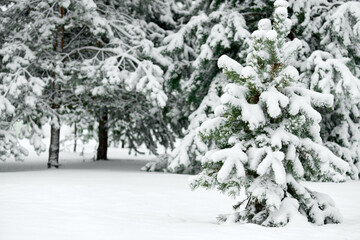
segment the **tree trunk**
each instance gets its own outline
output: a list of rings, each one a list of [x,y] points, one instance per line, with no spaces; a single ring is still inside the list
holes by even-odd
[[[57,115],[57,110],[60,106],[60,86],[55,82],[56,75],[54,72],[54,78],[51,84],[51,95],[52,93],[51,102],[52,100],[51,107],[55,113],[52,118],[57,118],[52,120],[51,127],[51,139],[49,149],[48,168],[54,167],[59,168],[59,160],[60,138],[60,119]],[[64,26],[59,26],[57,30],[56,37],[56,52],[60,53],[63,51],[64,39]],[[61,6],[60,11],[61,19],[64,15],[64,8]]]
[[[98,133],[98,139],[99,143],[97,151],[97,160],[107,160],[108,139],[108,128],[107,124],[108,120],[108,112],[106,108],[100,110],[99,124]]]
[[[76,152],[77,150],[77,125],[75,121],[74,128],[74,147],[73,151]]]
[[[49,151],[48,168],[54,167],[58,168],[59,166],[59,157],[60,139],[60,127],[55,125],[56,124],[51,124],[51,135]]]

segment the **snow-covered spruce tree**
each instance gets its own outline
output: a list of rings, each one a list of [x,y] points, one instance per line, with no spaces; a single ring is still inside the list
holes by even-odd
[[[338,59],[333,57],[330,53],[321,51],[316,51],[311,54],[306,63],[307,71],[302,74],[301,78],[303,82],[307,83],[310,89],[324,93],[331,94],[334,96],[334,104],[333,108],[320,108],[319,110],[322,116],[321,127],[321,136],[326,146],[334,153],[349,163],[350,167],[348,174],[352,179],[359,179],[360,161],[360,115],[359,111],[360,103],[360,80],[354,76],[347,65],[351,60],[346,58]]]
[[[234,206],[238,212],[233,215],[233,220],[260,224],[266,226],[282,226],[295,219],[321,224],[341,222],[341,215],[334,206],[334,202],[326,195],[312,191],[301,184],[300,180],[304,178],[310,180],[315,179],[337,181],[343,181],[349,165],[322,145],[319,123],[322,117],[313,106],[332,106],[333,96],[315,92],[307,89],[298,82],[299,73],[287,60],[300,48],[300,40],[286,41],[291,25],[291,20],[287,18],[288,1],[278,0],[274,3],[273,25],[269,19],[264,19],[259,22],[257,31],[252,34],[253,41],[252,49],[247,58],[247,65],[241,72],[241,76],[227,86],[221,100],[222,105],[214,109],[216,117],[203,123],[200,129],[203,140],[215,144],[216,148],[206,153],[202,160],[204,170],[192,179],[191,187],[215,188],[232,196],[238,196],[242,187],[246,194],[246,200]]]
[[[324,18],[324,22],[319,31],[321,38],[320,44],[324,50],[332,54],[336,59],[349,58],[348,66],[355,77],[360,78],[360,7],[360,2],[352,1],[329,4],[330,6],[327,16]]]
[[[321,136],[325,144],[338,156],[350,163],[351,169],[348,174],[354,179],[358,179],[359,166],[356,169],[355,165],[359,165],[359,148],[357,137],[359,129],[358,123],[359,119],[358,113],[359,109],[358,99],[359,93],[360,64],[359,57],[360,45],[359,47],[360,35],[359,29],[360,21],[360,3],[352,1],[339,2],[326,0],[318,1],[296,1],[290,0],[290,5],[294,14],[292,18],[296,23],[295,34],[299,36],[303,39],[303,47],[300,58],[296,65],[303,73],[301,77],[301,81],[307,84],[311,90],[332,94],[334,97],[334,108],[320,108],[316,109],[322,114],[321,131]]]
[[[310,86],[325,93],[330,92],[334,95],[335,99],[334,111],[322,111],[323,120],[322,123],[322,135],[323,139],[333,152],[347,161],[351,166],[351,170],[348,174],[354,179],[358,179],[360,167],[360,156],[359,133],[360,129],[359,121],[360,101],[359,103],[360,83],[360,60],[359,56],[360,52],[360,2],[348,1],[350,2],[340,3],[330,10],[320,30],[322,49],[328,53],[317,54],[310,56],[309,60],[310,62],[314,59],[314,66],[324,75],[326,80],[317,83],[316,76],[313,77]]]
[[[305,1],[289,0],[290,10],[292,13],[292,20],[294,24],[292,31],[292,36],[296,36],[302,40],[303,44],[302,54],[303,60],[311,55],[312,51],[319,50],[326,51],[332,54],[334,58],[343,58],[345,57],[350,59],[349,66],[354,75],[358,77],[359,73],[359,40],[359,13],[360,3],[355,1],[347,0],[343,1],[321,0],[309,0]]]
[[[241,4],[232,2],[219,2],[199,0],[192,4],[189,9],[182,10],[186,14],[178,21],[185,21],[180,28],[166,36],[163,47],[165,53],[173,59],[173,63],[168,68],[166,77],[170,91],[169,101],[171,106],[170,114],[172,129],[181,136],[183,129],[185,135],[176,149],[168,155],[162,156],[142,169],[147,170],[162,170],[179,173],[197,173],[200,169],[199,155],[201,151],[206,151],[208,146],[197,140],[196,129],[202,122],[208,118],[212,108],[219,104],[218,98],[222,91],[221,86],[225,84],[215,61],[223,54],[244,63],[250,34],[247,30],[244,18],[239,12]]]

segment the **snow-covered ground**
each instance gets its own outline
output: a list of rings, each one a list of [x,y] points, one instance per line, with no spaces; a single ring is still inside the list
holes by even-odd
[[[250,224],[218,224],[216,218],[219,213],[232,213],[233,200],[214,191],[197,190],[193,192],[189,188],[187,175],[141,172],[139,170],[151,156],[128,156],[127,151],[111,149],[109,155],[112,160],[97,162],[91,161],[91,151],[83,156],[68,152],[62,152],[62,169],[46,169],[46,153],[38,157],[32,154],[22,164],[11,161],[0,163],[0,240],[81,240],[136,239],[157,240],[194,239],[199,240],[244,239],[248,240],[255,239],[292,239],[322,239],[331,240],[350,239],[355,240],[360,239],[360,181],[352,181],[340,184],[328,183],[305,183],[311,188],[331,195],[344,216],[344,223],[336,225],[315,226],[310,224],[300,225],[291,225],[281,228],[268,228]]]

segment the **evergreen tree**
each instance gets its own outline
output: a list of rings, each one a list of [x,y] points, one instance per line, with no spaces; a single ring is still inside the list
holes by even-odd
[[[100,33],[104,33],[107,29],[102,18],[96,10],[96,5],[92,0],[86,1],[72,1],[68,0],[56,1],[49,0],[45,1],[31,1],[26,0],[16,2],[6,11],[5,18],[5,29],[6,42],[14,42],[15,45],[25,45],[33,54],[33,59],[26,67],[31,71],[32,75],[38,77],[46,84],[36,107],[37,114],[32,115],[38,119],[37,123],[42,125],[45,121],[44,118],[51,119],[51,137],[49,153],[48,167],[59,167],[59,141],[60,135],[61,115],[68,111],[69,106],[73,105],[73,98],[74,94],[68,86],[72,84],[75,63],[74,59],[81,54],[82,48],[97,37],[101,41]]]
[[[156,152],[158,142],[167,147],[172,145],[173,137],[166,124],[163,120],[163,109],[166,105],[167,97],[163,90],[163,72],[162,68],[169,64],[169,60],[163,56],[151,40],[154,31],[160,29],[143,21],[137,14],[127,9],[133,9],[131,1],[126,2],[109,1],[105,4],[98,4],[102,12],[107,13],[106,23],[114,28],[111,36],[107,36],[109,42],[106,48],[102,47],[93,48],[93,54],[85,61],[80,61],[81,68],[76,86],[76,93],[80,98],[86,113],[93,116],[88,123],[87,128],[92,129],[94,125],[98,125],[98,136],[99,142],[96,159],[107,159],[107,152],[108,144],[112,142],[122,142],[122,145],[136,151],[139,146],[143,144],[152,152]],[[150,26],[150,33],[146,32],[148,24]],[[112,43],[118,47],[111,49]],[[91,119],[98,119],[95,124]]]
[[[216,59],[225,54],[241,62],[245,62],[246,51],[250,34],[247,30],[245,20],[240,12],[245,11],[241,1],[209,1],[199,0],[182,10],[182,17],[178,18],[181,23],[180,28],[165,37],[162,48],[165,53],[173,59],[173,63],[167,69],[166,77],[168,84],[169,100],[171,108],[168,114],[171,120],[171,125],[174,132],[180,136],[185,135],[178,146],[171,154],[163,156],[144,167],[143,170],[162,170],[179,173],[197,173],[200,169],[199,154],[209,147],[197,140],[195,128],[210,116],[209,108],[215,107],[220,101],[214,102],[222,92],[222,85],[224,85],[224,78],[216,64]]]
[[[360,168],[360,159],[359,130],[360,132],[359,117],[360,106],[359,104],[360,82],[360,60],[359,56],[360,52],[360,13],[360,3],[352,1],[338,4],[336,8],[330,9],[330,15],[325,20],[324,24],[320,30],[322,37],[321,44],[324,50],[330,53],[335,59],[331,60],[330,56],[322,58],[327,62],[319,68],[323,68],[330,63],[331,67],[327,69],[326,73],[330,81],[327,90],[322,86],[318,87],[324,92],[331,91],[335,98],[335,104],[334,112],[325,111],[323,115],[324,117],[323,126],[323,137],[329,147],[339,156],[348,161],[351,167],[349,174],[353,179],[358,179]]]
[[[301,60],[297,65],[303,72],[301,79],[310,89],[321,92],[334,95],[334,108],[322,108],[318,109],[322,115],[321,130],[321,136],[326,146],[330,148],[335,154],[345,160],[350,164],[351,168],[348,173],[351,178],[358,179],[359,175],[359,163],[360,149],[358,137],[359,135],[359,86],[360,82],[359,55],[360,48],[359,44],[360,4],[352,1],[346,2],[320,1],[292,1],[292,7],[298,16],[298,24],[297,33],[301,35],[306,41],[302,53]],[[316,49],[321,51],[314,51]]]
[[[288,36],[291,40],[297,36],[302,40],[302,47],[298,52],[298,57],[291,60],[292,64],[303,73],[302,81],[307,82],[307,86],[313,90],[323,92],[315,83],[310,83],[316,63],[311,63],[314,59],[313,52],[318,49],[328,52],[340,63],[344,57],[348,58],[346,65],[353,76],[351,85],[355,86],[359,78],[358,45],[358,20],[357,11],[359,4],[353,1],[335,2],[327,0],[317,1],[313,0],[307,1],[301,1],[289,0],[291,17],[294,24]],[[321,129],[321,136],[326,145],[336,154],[351,164],[353,169],[348,173],[352,178],[357,179],[358,171],[355,167],[359,168],[359,152],[356,138],[358,117],[356,113],[358,107],[352,107],[351,111],[337,109],[341,105],[349,107],[351,102],[356,105],[354,92],[356,88],[353,89],[351,94],[344,87],[341,93],[339,88],[324,92],[334,95],[336,114],[331,114],[331,108],[316,108],[322,116]],[[205,150],[209,147],[197,141],[192,127],[198,125],[198,118],[192,118],[204,110],[202,106],[208,105],[206,95],[198,94],[189,101],[186,96],[193,91],[184,88],[181,96],[177,97],[177,101],[183,103],[187,101],[194,107],[201,102],[198,109],[182,112],[174,109],[173,113],[177,112],[179,117],[174,119],[188,119],[189,123],[185,135],[176,149],[170,154],[165,155],[147,165],[144,170],[154,169],[180,173],[196,173],[199,169],[200,164],[199,160],[201,153],[200,149]],[[252,30],[261,16],[269,16],[273,8],[271,1],[253,0],[249,1],[198,1],[194,2],[188,15],[195,15],[206,14],[208,10],[217,11],[217,6],[221,9],[236,10],[245,18],[247,29]],[[208,74],[213,67],[207,66],[201,69],[201,76],[209,76],[203,83],[206,90],[207,82],[211,78]],[[181,78],[185,80],[182,85],[186,85],[186,79],[191,79],[177,68],[173,80]],[[238,56],[230,55],[243,64],[245,54]],[[195,57],[191,60],[184,61],[182,69],[195,61]],[[343,120],[334,122],[335,115]],[[341,134],[335,129],[343,129],[345,134]],[[180,57],[175,57],[177,61],[184,58]],[[184,126],[184,121],[176,121],[181,122],[180,126]],[[193,45],[189,45],[189,49],[194,49]],[[197,69],[189,70],[196,73]],[[224,41],[234,41],[232,38]],[[209,89],[208,94],[213,95]],[[207,118],[212,117],[207,113]],[[348,131],[343,127],[348,126]],[[342,138],[336,138],[340,134]],[[233,49],[233,54],[237,51]],[[313,67],[308,67],[309,63]],[[342,85],[340,81],[337,85]],[[202,122],[206,119],[202,117]]]
[[[30,138],[31,143],[37,152],[45,150],[45,146],[41,141],[41,131],[38,127],[37,120],[38,115],[36,111],[36,106],[39,102],[38,100],[41,95],[45,83],[32,72],[29,66],[35,58],[32,51],[27,46],[16,42],[2,44],[0,51],[0,60],[2,64],[0,66],[0,90],[1,94],[0,101],[1,116],[0,125],[0,160],[5,160],[11,156],[14,156],[16,160],[23,160],[24,155],[27,155],[28,151],[20,146],[17,137],[17,133],[14,128],[14,124],[22,120],[27,124],[21,130],[21,136],[25,135]]]
[[[289,60],[301,46],[300,40],[285,41],[292,24],[288,17],[288,1],[278,0],[274,3],[273,25],[269,19],[259,21],[258,28],[252,35],[253,41],[251,51],[247,57],[247,66],[243,68],[239,77],[234,78],[232,72],[224,71],[233,82],[227,85],[221,99],[221,105],[215,109],[215,118],[204,122],[200,128],[200,134],[204,141],[213,143],[217,147],[206,153],[202,160],[203,166],[202,172],[192,180],[192,187],[216,188],[223,192],[233,196],[239,195],[241,187],[245,190],[247,199],[245,208],[241,202],[234,207],[239,211],[234,215],[235,221],[245,221],[270,226],[282,226],[294,219],[301,219],[320,224],[341,222],[341,215],[334,206],[334,202],[326,195],[309,190],[300,183],[300,179],[332,181],[343,181],[349,165],[321,144],[320,127],[321,116],[313,107],[329,106],[333,104],[333,96],[311,91],[298,82],[299,72],[289,64]],[[221,66],[227,65],[230,70],[232,63],[221,62]]]
[[[146,112],[146,115],[140,115],[146,120],[159,119],[159,115],[166,104],[167,97],[162,90],[163,70],[157,65],[156,60],[166,62],[166,58],[160,56],[142,28],[142,23],[128,15],[128,11],[121,11],[127,7],[115,1],[87,0],[35,1],[25,0],[14,2],[4,13],[1,36],[7,36],[1,43],[1,51],[4,58],[2,62],[11,61],[7,68],[15,68],[11,71],[2,72],[2,78],[7,79],[17,77],[16,73],[21,73],[23,77],[19,79],[28,85],[34,86],[36,94],[32,94],[30,90],[26,93],[33,97],[27,98],[27,104],[32,106],[35,112],[29,114],[31,121],[26,116],[16,119],[31,124],[31,133],[38,129],[34,124],[41,126],[47,119],[51,119],[51,139],[48,166],[59,167],[58,159],[60,127],[63,116],[74,116],[79,114],[90,113],[92,117],[83,117],[88,122],[97,119],[101,142],[99,146],[100,158],[106,158],[109,119],[118,124],[123,120],[119,116],[130,119],[132,125],[136,124],[135,130],[140,131],[137,125],[143,119],[132,119],[131,110],[137,111],[141,106],[142,113]],[[158,139],[153,139],[167,130],[161,130],[142,135],[142,141],[151,142],[153,147]],[[172,141],[169,133],[161,140],[167,144]],[[109,113],[112,108],[116,109],[117,115],[113,116]],[[43,145],[37,143],[36,147],[44,151]],[[44,88],[42,92],[36,84]],[[84,127],[84,121],[79,127]],[[124,109],[131,104],[128,110]],[[24,107],[20,106],[18,112]],[[72,120],[67,117],[67,122]],[[78,131],[84,132],[82,128]]]
[[[209,146],[200,139],[198,133],[198,127],[206,120],[211,117],[214,110],[220,103],[220,98],[221,92],[227,81],[224,75],[221,73],[216,76],[212,82],[208,93],[204,98],[200,105],[189,117],[190,123],[187,129],[186,135],[181,140],[179,145],[169,154],[164,154],[159,156],[154,160],[145,165],[141,170],[148,171],[165,171],[178,173],[193,174],[200,172],[201,168],[201,155],[208,150]]]
[[[320,108],[319,110],[322,116],[321,127],[321,136],[326,146],[335,154],[349,163],[350,167],[348,174],[352,179],[359,179],[359,169],[360,145],[359,141],[360,131],[359,119],[360,95],[360,80],[354,76],[347,66],[350,60],[345,58],[341,59],[334,58],[330,53],[321,51],[315,51],[307,60],[307,70],[302,76],[302,81],[308,84],[309,89],[325,93],[334,95],[334,104],[333,108]]]

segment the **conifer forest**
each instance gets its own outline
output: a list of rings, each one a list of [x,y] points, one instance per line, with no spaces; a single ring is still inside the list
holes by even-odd
[[[360,240],[360,0],[334,0],[0,0],[0,240],[7,240],[129,240],[189,240],[249,239],[300,240]]]

